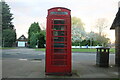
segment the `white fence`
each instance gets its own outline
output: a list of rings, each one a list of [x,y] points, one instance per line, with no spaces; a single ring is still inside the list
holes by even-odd
[[[99,48],[103,46],[101,46],[72,46],[72,48]],[[46,44],[43,45],[46,47]]]
[[[72,48],[98,48],[103,46],[72,46]]]

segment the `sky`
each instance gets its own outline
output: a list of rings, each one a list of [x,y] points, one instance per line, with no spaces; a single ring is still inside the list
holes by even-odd
[[[113,43],[115,40],[115,35],[114,30],[110,30],[110,28],[118,10],[118,4],[119,0],[5,0],[9,5],[11,9],[11,13],[13,13],[13,15],[14,19],[12,21],[15,26],[16,31],[17,35],[17,38],[21,36],[23,33],[27,38],[28,34],[28,30],[31,24],[31,23],[35,22],[39,22],[39,25],[42,26],[46,26],[46,24],[47,10],[53,7],[65,7],[71,10],[71,15],[72,17],[75,16],[79,18],[84,22],[85,26],[84,25],[86,32],[96,31],[96,29],[93,29],[92,26],[94,26],[96,22],[97,19],[101,18],[105,18],[107,20],[108,28],[103,32],[106,32],[108,38],[109,37]]]

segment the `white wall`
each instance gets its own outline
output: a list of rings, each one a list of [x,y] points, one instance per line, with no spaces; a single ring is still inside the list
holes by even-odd
[[[18,41],[18,47],[25,47],[25,43],[27,42],[23,41]]]

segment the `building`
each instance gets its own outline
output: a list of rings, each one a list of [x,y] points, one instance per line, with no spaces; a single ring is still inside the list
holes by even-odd
[[[120,66],[120,1],[118,4],[119,9],[118,7],[118,11],[112,25],[110,29],[114,29],[115,31],[115,38],[116,36],[115,45],[115,51],[116,49],[115,54],[115,62],[116,66]]]
[[[27,38],[23,35],[19,37],[16,41],[17,44],[15,45],[18,47],[27,47],[28,44],[26,43],[28,42]]]

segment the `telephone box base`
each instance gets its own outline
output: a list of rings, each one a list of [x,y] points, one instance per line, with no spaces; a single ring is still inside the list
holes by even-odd
[[[44,73],[47,75],[51,75],[62,76],[72,76],[72,73]]]

